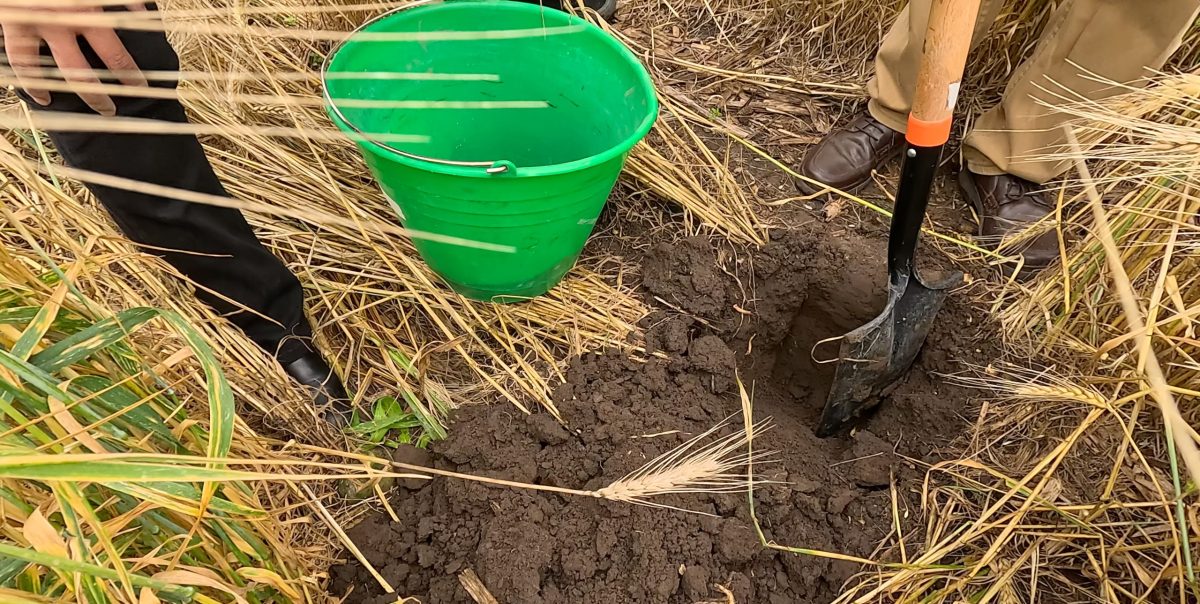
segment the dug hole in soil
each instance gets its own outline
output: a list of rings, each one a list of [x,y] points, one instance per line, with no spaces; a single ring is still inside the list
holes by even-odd
[[[869,557],[894,526],[890,484],[895,480],[900,521],[911,529],[919,519],[920,460],[935,461],[937,448],[963,432],[974,412],[970,393],[947,384],[935,374],[962,371],[961,362],[988,363],[996,347],[978,343],[980,317],[952,295],[913,370],[872,416],[844,435],[822,439],[813,435],[834,366],[813,362],[813,346],[869,320],[882,306],[885,290],[881,239],[825,238],[818,225],[788,232],[728,270],[719,269],[717,251],[703,238],[654,247],[643,259],[644,294],[677,307],[647,319],[647,348],[664,355],[636,361],[619,352],[583,356],[574,362],[553,397],[567,428],[545,412],[526,416],[508,404],[468,407],[458,411],[447,440],[433,445],[424,463],[448,470],[524,482],[587,489],[604,487],[741,410],[734,372],[753,391],[754,419],[773,418],[775,427],[755,440],[755,450],[773,450],[772,461],[755,466],[756,477],[780,482],[755,491],[756,512],[767,538],[778,544]],[[856,564],[762,548],[751,522],[746,493],[671,495],[654,501],[710,515],[437,478],[399,487],[390,500],[399,522],[384,514],[366,518],[348,535],[399,594],[430,603],[473,602],[457,578],[467,568],[474,571],[501,603],[681,603],[716,602],[757,603],[830,602],[859,568]],[[396,595],[385,595],[369,573],[352,560],[332,570],[331,593],[351,603],[396,602]],[[820,358],[836,357],[836,344],[816,347]]]

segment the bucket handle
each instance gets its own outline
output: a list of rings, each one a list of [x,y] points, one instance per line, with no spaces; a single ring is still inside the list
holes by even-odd
[[[367,27],[398,12],[424,5],[441,3],[442,0],[419,0],[412,3],[386,11],[365,22],[350,32],[347,37],[325,56],[320,72],[323,99],[325,103],[340,121],[348,126],[366,142],[396,154],[418,161],[450,166],[474,168],[483,168],[487,174],[494,175],[516,172],[516,167],[511,161],[505,160],[469,162],[439,159],[413,154],[396,148],[388,144],[372,139],[356,125],[347,119],[330,97],[326,77],[331,60],[344,45],[348,41]]]

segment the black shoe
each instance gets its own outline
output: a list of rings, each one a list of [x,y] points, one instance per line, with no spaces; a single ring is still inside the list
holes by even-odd
[[[615,15],[617,8],[617,0],[583,0],[583,5],[590,9],[595,11],[603,20],[611,22]],[[577,0],[518,0],[520,1],[540,5],[558,10],[564,10],[564,3],[570,6],[577,6]]]
[[[617,8],[617,0],[584,0],[584,5],[588,8],[594,10],[605,21],[610,22],[614,19]]]
[[[284,367],[285,372],[299,383],[309,388],[312,394],[314,404],[323,419],[338,429],[343,429],[348,425],[351,415],[351,399],[338,377],[320,355],[315,352],[309,352]]]

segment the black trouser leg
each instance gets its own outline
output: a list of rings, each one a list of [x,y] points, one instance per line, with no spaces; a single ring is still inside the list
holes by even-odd
[[[263,246],[239,211],[94,185],[88,185],[127,237],[161,256],[199,285],[197,296],[230,319],[261,347],[273,354],[285,365],[307,352],[311,329],[303,314],[303,291],[297,278]],[[53,132],[50,137],[58,151],[71,167],[207,194],[226,195],[195,135],[125,134],[81,132]],[[162,32],[120,31],[120,36],[132,56],[143,70],[178,70],[178,58]],[[182,105],[178,101],[126,97],[114,98],[118,115],[182,123],[187,121]],[[52,103],[46,110],[79,113],[93,113],[81,99],[70,93],[52,93]],[[102,63],[81,39],[81,45],[93,66],[102,67]],[[157,82],[156,86],[173,87],[173,83]]]

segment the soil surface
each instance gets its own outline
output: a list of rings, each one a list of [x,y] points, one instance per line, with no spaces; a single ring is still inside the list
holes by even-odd
[[[975,413],[971,393],[946,384],[939,374],[961,371],[964,363],[987,364],[998,349],[980,335],[982,320],[958,295],[950,298],[912,371],[872,414],[839,436],[822,439],[813,434],[834,366],[812,360],[836,357],[836,343],[819,344],[870,319],[881,308],[885,293],[881,239],[850,234],[828,237],[825,223],[810,219],[806,225],[777,233],[770,244],[755,252],[720,248],[700,238],[651,247],[642,257],[646,300],[661,311],[647,319],[648,360],[635,360],[616,352],[586,356],[575,361],[554,397],[566,427],[544,412],[527,416],[506,404],[460,409],[446,441],[432,445],[427,462],[440,468],[531,483],[586,489],[601,488],[740,411],[737,375],[753,393],[755,419],[771,417],[776,426],[755,441],[756,450],[774,450],[773,461],[755,466],[756,476],[780,482],[755,491],[756,511],[766,538],[778,544],[868,557],[892,555],[876,551],[898,522],[919,536],[921,463],[937,460],[937,450],[962,433]],[[707,515],[588,498],[489,486],[460,480],[438,479],[397,488],[392,503],[399,523],[382,514],[366,519],[348,534],[397,592],[430,603],[472,602],[457,576],[472,569],[500,603],[781,603],[831,601],[860,568],[855,564],[761,547],[744,493],[675,495],[654,500]],[[362,567],[352,562],[333,569],[332,593],[348,602],[393,602]]]

